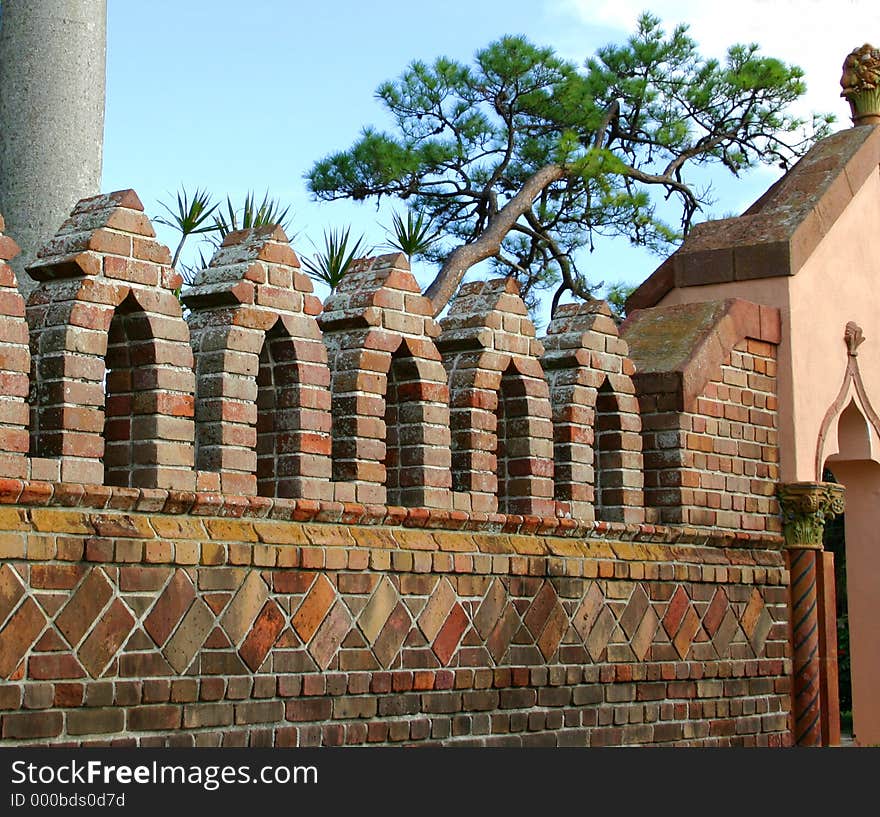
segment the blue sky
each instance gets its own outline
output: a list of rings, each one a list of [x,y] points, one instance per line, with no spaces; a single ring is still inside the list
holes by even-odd
[[[250,189],[261,195],[266,189],[293,207],[293,245],[301,255],[310,255],[324,228],[350,223],[376,245],[385,238],[379,220],[388,223],[387,209],[377,214],[374,204],[316,203],[308,196],[303,175],[317,158],[350,145],[365,124],[385,125],[383,112],[373,95],[380,82],[398,76],[412,59],[432,60],[441,54],[468,62],[475,51],[503,34],[522,33],[538,44],[553,45],[561,55],[581,62],[603,44],[626,38],[639,12],[648,7],[669,25],[686,22],[707,53],[720,56],[732,41],[758,41],[764,52],[805,67],[810,94],[804,107],[836,112],[839,127],[849,127],[846,106],[838,99],[840,66],[846,53],[869,37],[880,43],[880,13],[875,4],[856,0],[741,0],[733,6],[687,0],[661,0],[650,5],[624,0],[447,0],[441,4],[296,0],[150,0],[108,0],[108,73],[103,190],[134,187],[151,217],[162,213],[158,201],[168,201],[180,185],[201,186],[239,202]],[[639,282],[654,270],[661,259],[618,242],[594,252],[585,266],[593,280]],[[717,183],[717,213],[740,212],[775,179],[775,172],[763,169],[740,181]],[[159,237],[171,245],[175,235],[161,227]],[[430,269],[415,270],[424,284],[432,277]]]

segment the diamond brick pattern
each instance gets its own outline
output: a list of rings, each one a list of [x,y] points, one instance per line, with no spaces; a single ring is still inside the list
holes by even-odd
[[[437,584],[418,620],[419,625],[426,638],[431,641],[437,637],[454,606],[456,601],[456,593],[449,581],[444,576]],[[490,614],[489,619],[493,624],[496,617]],[[500,581],[496,581],[496,585],[501,585]]]
[[[455,604],[451,610],[449,615],[434,641],[432,648],[439,661],[445,666],[449,663],[455,651],[457,646],[469,623],[468,618],[461,605]]]
[[[308,651],[320,668],[325,669],[330,665],[335,654],[351,627],[352,619],[345,605],[341,602],[337,602],[318,628],[312,642],[309,646]]]
[[[330,610],[336,598],[336,590],[324,575],[319,575],[312,586],[292,620],[294,629],[303,642],[308,642],[316,632],[324,618]]]
[[[503,663],[503,658],[516,632],[520,626],[520,620],[513,603],[508,603],[499,617],[486,642],[487,650],[497,665]]]
[[[358,619],[359,626],[369,644],[373,645],[378,639],[390,617],[397,607],[400,600],[400,596],[388,577],[383,577]]]
[[[585,643],[604,604],[604,595],[597,582],[589,582],[587,591],[572,620],[573,626]]]
[[[234,644],[239,644],[248,632],[255,618],[269,598],[269,590],[263,578],[256,572],[250,572],[226,609],[221,619],[221,625]]]
[[[5,678],[11,676],[29,648],[42,630],[46,620],[44,615],[33,600],[28,598],[19,607],[6,623],[0,632],[0,675]]]
[[[117,598],[112,603],[86,638],[77,653],[80,661],[92,677],[98,677],[125,641],[135,622],[134,617],[122,601]]]
[[[508,597],[504,584],[500,579],[496,578],[491,584],[474,617],[474,625],[481,638],[487,638],[501,615],[508,601]]]
[[[597,616],[593,626],[585,640],[585,645],[589,654],[594,661],[601,660],[616,625],[616,621],[610,607],[602,607]]]
[[[659,619],[651,606],[648,606],[645,611],[637,627],[630,640],[630,645],[637,660],[642,661],[647,657],[655,638],[660,624]]]
[[[545,626],[537,640],[537,645],[546,662],[549,661],[556,651],[562,638],[568,627],[569,622],[561,605],[557,599],[553,605],[546,621]]]
[[[543,630],[554,607],[558,602],[558,597],[551,582],[544,582],[531,604],[524,617],[524,623],[532,635],[536,638]]]
[[[91,570],[56,619],[56,624],[71,645],[75,647],[92,625],[113,594],[113,586],[102,569],[96,568]]]
[[[266,604],[256,619],[239,652],[240,657],[252,671],[256,671],[263,662],[285,625],[283,613],[277,604],[270,600]]]
[[[723,586],[695,595],[695,586],[684,583],[666,584],[662,593],[646,581],[622,582],[609,579],[583,579],[576,597],[556,579],[491,577],[482,582],[452,575],[411,577],[325,572],[228,569],[201,576],[205,568],[179,568],[142,575],[101,567],[69,572],[76,586],[51,613],[36,603],[48,572],[19,573],[12,564],[0,566],[0,674],[9,679],[31,652],[29,671],[40,678],[170,677],[196,672],[234,676],[276,672],[360,671],[393,670],[407,666],[436,667],[530,665],[578,656],[579,663],[761,658],[775,620],[757,586],[749,594]],[[28,586],[27,576],[37,577],[39,594]]]
[[[758,654],[762,651],[773,622],[762,597],[758,590],[754,588],[742,618],[742,626],[746,637],[755,653]]]
[[[412,625],[411,619],[405,605],[399,602],[388,617],[373,646],[373,652],[383,667],[391,667],[395,661]]]
[[[163,654],[175,671],[182,674],[190,664],[212,629],[215,623],[215,616],[208,606],[200,599],[196,599],[187,611],[177,629],[164,648]]]
[[[632,594],[620,618],[620,625],[629,640],[634,636],[646,613],[649,607],[649,600],[641,585],[637,585],[634,589]]]
[[[21,579],[15,571],[8,565],[4,564],[0,569],[0,624],[4,621],[25,593],[25,589]]]
[[[161,594],[144,622],[144,628],[158,646],[163,646],[178,623],[194,599],[196,594],[195,589],[192,582],[184,570],[178,569],[173,575],[170,581]]]

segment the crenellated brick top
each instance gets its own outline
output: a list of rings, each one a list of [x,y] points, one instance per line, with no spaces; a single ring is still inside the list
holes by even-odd
[[[562,305],[540,340],[513,278],[471,282],[460,287],[445,317],[438,322],[401,252],[358,260],[322,306],[280,226],[231,232],[182,296],[186,317],[175,292],[182,284],[133,190],[82,200],[30,269],[39,282],[25,309],[16,291],[1,294],[0,377],[7,387],[0,409],[0,476],[19,481],[19,495],[92,506],[102,499],[156,511],[267,515],[359,524],[499,531],[572,537],[624,537],[777,544],[778,509],[771,498],[777,455],[774,346],[779,342],[778,312],[739,300],[636,314],[620,333],[606,302]],[[723,483],[741,508],[724,508]],[[0,252],[14,253],[14,244],[3,239]],[[655,520],[684,527],[657,529]]]
[[[776,504],[775,311],[738,301],[709,304],[701,315],[646,309],[622,335],[604,301],[563,306],[540,341],[513,280],[480,281],[462,286],[443,321],[436,321],[402,253],[360,260],[322,306],[280,227],[232,232],[183,295],[186,317],[175,291],[181,283],[132,190],[83,201],[33,265],[40,282],[25,308],[10,267],[0,267],[0,478],[0,740],[31,745],[333,745],[416,741],[510,745],[600,745],[648,743],[784,745],[788,739],[787,571]],[[0,238],[0,255],[15,252],[14,243]]]
[[[229,233],[211,259],[208,266],[197,274],[192,286],[187,288],[182,297],[183,302],[191,308],[210,306],[245,304],[256,304],[269,307],[276,306],[315,315],[321,311],[320,301],[312,295],[313,289],[310,279],[300,271],[300,263],[282,228],[277,226],[244,229]]]

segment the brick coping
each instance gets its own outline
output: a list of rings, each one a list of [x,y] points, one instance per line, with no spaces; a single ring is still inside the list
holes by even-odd
[[[49,482],[0,478],[0,505],[79,508],[207,517],[248,518],[358,526],[378,526],[592,539],[706,546],[777,550],[782,548],[784,540],[781,535],[764,532],[733,531],[699,527],[581,520],[563,517],[547,517],[377,505],[256,496],[243,496],[206,492]]]

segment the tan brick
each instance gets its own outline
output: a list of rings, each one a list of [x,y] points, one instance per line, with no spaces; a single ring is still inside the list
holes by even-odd
[[[214,625],[215,621],[214,615],[208,606],[200,599],[196,599],[190,607],[177,629],[169,640],[163,651],[164,656],[177,673],[183,673],[189,665],[204,642]]]
[[[254,620],[268,599],[269,591],[265,582],[257,572],[250,572],[220,620],[221,625],[229,636],[233,644],[238,644],[249,630]]]
[[[210,537],[215,540],[245,542],[255,542],[259,540],[253,523],[244,520],[232,519],[205,519],[204,524]]]
[[[90,515],[84,512],[51,508],[35,508],[30,511],[31,520],[34,530],[42,532],[88,534],[93,534],[95,531],[90,521]]]
[[[373,644],[399,600],[399,595],[388,578],[384,577],[380,582],[366,606],[358,618],[358,624],[369,644]]]
[[[268,544],[291,545],[306,545],[310,544],[301,525],[287,522],[255,520],[252,525],[255,534],[259,541]]]

